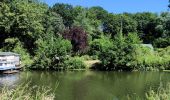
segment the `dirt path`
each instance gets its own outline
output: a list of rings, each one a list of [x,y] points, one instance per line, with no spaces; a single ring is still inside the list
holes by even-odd
[[[97,64],[101,63],[100,60],[88,60],[83,62],[86,64],[86,68],[88,69],[92,68],[95,64]]]

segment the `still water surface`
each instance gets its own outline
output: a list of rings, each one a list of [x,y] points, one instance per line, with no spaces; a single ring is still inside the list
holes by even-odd
[[[56,100],[126,100],[128,93],[129,95],[133,95],[140,96],[142,99],[145,95],[145,92],[149,90],[150,88],[155,89],[161,84],[159,83],[165,83],[170,82],[170,73],[166,72],[111,72],[89,71],[79,71],[57,72],[50,72],[34,71],[31,71],[27,72],[22,72],[17,74],[11,75],[0,75],[0,87],[7,86],[11,87],[11,86],[29,82],[31,86],[47,86],[53,89],[55,89],[56,84],[59,83],[59,85],[56,91],[55,90]]]

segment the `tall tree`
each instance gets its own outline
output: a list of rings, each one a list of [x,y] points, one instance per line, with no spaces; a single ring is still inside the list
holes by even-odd
[[[94,30],[94,28],[91,24],[91,20],[87,17],[87,9],[83,8],[79,6],[75,7],[74,10],[75,14],[77,14],[77,17],[75,17],[73,25],[76,26],[82,27],[87,33],[92,34]]]
[[[140,37],[141,38],[142,38],[144,43],[152,43],[152,42],[154,38],[153,36],[154,36],[156,32],[155,33],[156,21],[157,15],[153,13],[147,12],[143,12],[145,13],[138,13],[134,14],[134,17],[133,17],[137,22],[137,32],[139,33]]]
[[[131,18],[130,17],[126,15],[123,15],[119,14],[121,15],[108,14],[108,15],[104,22],[103,26],[103,30],[105,34],[111,34],[113,38],[114,36],[114,35],[120,32],[121,31],[125,34],[126,34],[130,32],[136,32],[136,29],[137,25],[136,21]]]
[[[71,27],[74,21],[72,20],[74,20],[73,11],[73,6],[68,4],[56,3],[51,9],[52,11],[59,14],[63,19],[64,25],[67,27]]]
[[[3,33],[1,34],[6,36],[6,38],[9,37],[18,37],[20,41],[21,41],[24,43],[24,47],[28,49],[32,54],[33,50],[35,47],[34,43],[39,36],[39,35],[43,33],[44,28],[42,24],[45,13],[48,9],[48,6],[42,3],[36,2],[33,1],[35,0],[13,0],[9,3],[1,3],[0,11],[0,19],[2,20],[0,23],[0,30],[4,30],[0,32],[4,32],[5,30],[5,34]]]

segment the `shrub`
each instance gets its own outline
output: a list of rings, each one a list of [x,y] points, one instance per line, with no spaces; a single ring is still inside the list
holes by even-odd
[[[97,39],[92,42],[91,47],[93,51],[91,52],[94,54],[98,55],[98,56],[101,61],[103,65],[98,69],[105,70],[130,70],[134,69],[136,64],[135,65],[136,55],[135,56],[134,51],[136,47],[134,44],[140,44],[140,41],[137,35],[138,34],[132,33],[128,34],[128,36],[123,36],[122,33],[120,33],[116,35],[113,40],[108,37],[101,37],[101,39]]]
[[[86,65],[84,63],[82,58],[76,56],[74,57],[69,57],[68,60],[65,60],[63,65],[65,69],[85,69],[86,67]]]
[[[41,39],[37,40],[37,44],[39,45],[37,50],[36,51],[36,55],[34,63],[34,65],[29,68],[38,69],[57,69],[59,64],[59,63],[63,63],[64,59],[66,56],[66,55],[70,53],[71,49],[71,43],[67,40],[64,39],[60,37],[51,39],[49,39],[50,37],[45,40],[46,39]],[[55,57],[59,57],[59,62],[58,60],[57,62]]]

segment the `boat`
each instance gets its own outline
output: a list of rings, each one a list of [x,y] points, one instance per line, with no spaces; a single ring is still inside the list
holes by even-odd
[[[0,73],[11,73],[9,74],[19,72],[17,71],[21,69],[22,68],[18,66],[20,66],[20,55],[16,53],[10,52],[0,52]]]

